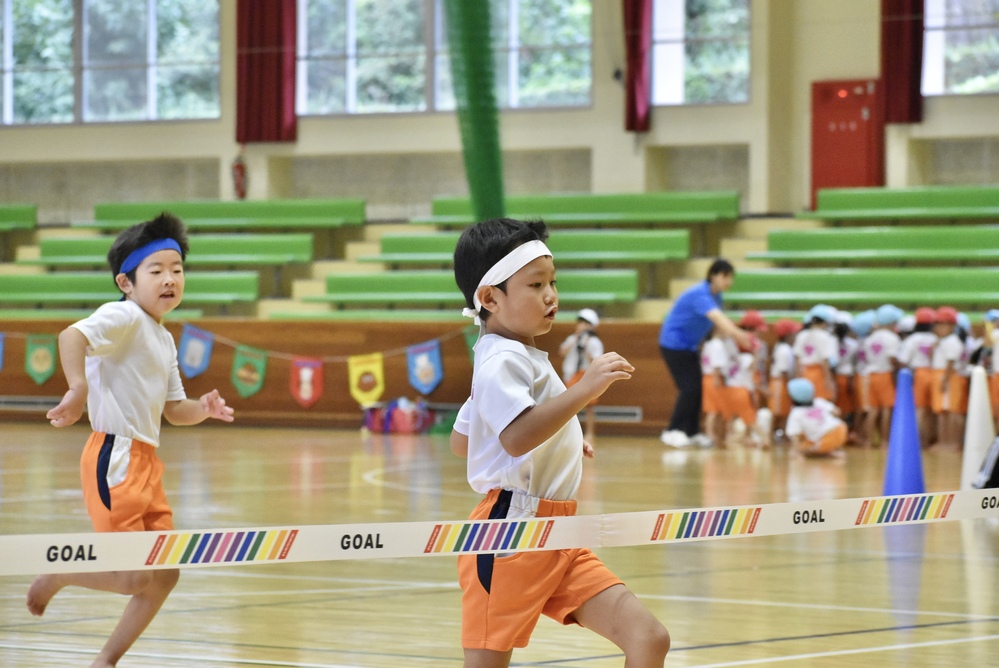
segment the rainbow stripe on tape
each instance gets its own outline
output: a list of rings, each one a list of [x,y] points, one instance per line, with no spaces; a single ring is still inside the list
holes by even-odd
[[[715,510],[689,511],[677,513],[659,513],[652,535],[651,540],[656,541],[727,536],[746,535],[753,533],[763,507]]]
[[[221,563],[260,562],[286,559],[298,534],[298,530],[276,529],[256,531],[232,531],[176,534],[159,534],[145,562],[145,566]]]
[[[954,493],[922,495],[903,497],[893,497],[864,500],[856,521],[856,525],[870,525],[909,522],[941,519],[945,518],[954,498]]]
[[[554,520],[527,520],[522,521],[439,524],[435,526],[427,543],[424,553],[490,551],[509,551],[543,548],[554,525]]]

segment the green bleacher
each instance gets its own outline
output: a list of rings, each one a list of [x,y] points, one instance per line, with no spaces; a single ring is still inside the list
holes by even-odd
[[[962,185],[958,186],[928,186],[897,188],[878,187],[866,188],[842,188],[820,189],[817,194],[815,210],[798,213],[799,217],[837,222],[860,221],[895,221],[902,222],[918,220],[999,220],[999,186],[979,185]]]
[[[464,299],[455,283],[453,272],[446,270],[396,270],[380,272],[338,273],[326,276],[326,294],[303,297],[303,301],[327,303],[339,307],[354,305],[384,308],[409,308],[415,306],[460,309],[464,304]],[[638,272],[634,269],[567,269],[558,272],[559,302],[586,306],[633,302],[638,299]]]
[[[999,302],[999,268],[971,267],[902,267],[898,268],[843,268],[746,270],[737,272],[732,287],[724,295],[726,305],[741,308],[777,308],[791,310],[806,309],[818,302],[845,307],[870,307],[891,302],[903,308],[946,305],[965,308],[989,308]]]
[[[781,264],[811,263],[816,264],[909,263],[946,263],[959,264],[993,262],[999,258],[999,225],[913,225],[909,226],[843,227],[808,230],[773,230],[768,233],[767,251],[747,253],[747,259],[766,261]]]
[[[564,230],[552,235],[546,243],[553,253],[557,264],[635,264],[685,260],[690,256],[690,236],[688,230]],[[392,265],[451,265],[455,246],[460,232],[434,232],[425,233],[385,234],[380,239],[380,253],[360,256],[358,261],[377,262]]]

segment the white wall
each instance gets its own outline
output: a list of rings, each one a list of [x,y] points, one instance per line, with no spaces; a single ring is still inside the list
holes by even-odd
[[[809,189],[810,84],[815,80],[876,77],[879,69],[879,3],[869,0],[752,0],[751,101],[743,105],[656,108],[647,135],[624,132],[624,92],[614,73],[624,67],[621,7],[617,0],[594,0],[593,103],[588,109],[502,112],[501,116],[507,192],[560,191],[631,192],[657,188],[738,187],[746,212],[793,212],[806,206]],[[235,2],[222,2],[222,118],[214,121],[0,128],[0,202],[33,201],[39,204],[42,221],[56,223],[86,216],[94,201],[232,196],[229,165],[240,149],[235,143]],[[396,218],[426,211],[433,194],[462,194],[464,189],[457,124],[452,114],[393,114],[386,115],[300,119],[297,143],[254,145],[247,148],[251,197],[304,196],[364,196],[374,217]],[[953,182],[954,174],[976,182],[997,181],[999,154],[999,96],[928,98],[923,125],[890,127],[887,132],[887,180],[890,185]]]

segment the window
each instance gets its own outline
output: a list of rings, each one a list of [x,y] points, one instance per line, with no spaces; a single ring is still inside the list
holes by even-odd
[[[749,102],[749,53],[750,21],[749,0],[654,0],[653,13],[652,67],[653,79],[652,101],[656,105],[724,104]]]
[[[329,114],[453,110],[455,106],[451,78],[444,0],[299,0],[297,108],[299,114]],[[589,104],[591,84],[591,0],[491,0],[492,48],[496,65],[496,93],[498,105],[509,108],[526,107],[577,106]]]
[[[999,93],[999,0],[926,0],[924,16],[924,51],[922,81],[922,93],[927,96],[953,94]]]
[[[183,0],[0,0],[3,11],[0,33],[3,48],[0,63],[2,118],[3,124],[21,124],[170,119],[214,118],[219,116],[219,22],[217,1]]]

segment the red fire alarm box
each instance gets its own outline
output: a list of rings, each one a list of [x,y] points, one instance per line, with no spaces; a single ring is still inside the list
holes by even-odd
[[[812,83],[811,192],[811,209],[815,208],[817,191],[822,188],[884,186],[884,121],[879,80],[861,80],[823,81]]]

